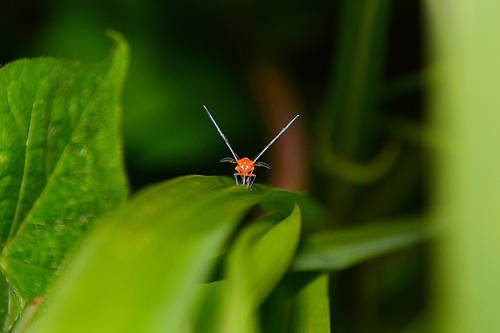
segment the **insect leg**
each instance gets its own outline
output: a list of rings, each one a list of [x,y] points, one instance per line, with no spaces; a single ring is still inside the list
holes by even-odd
[[[256,177],[257,176],[253,174],[249,174],[248,177],[248,182],[247,189],[248,189],[252,190],[252,186],[255,181]]]
[[[239,173],[235,173],[234,176],[236,183],[237,187],[239,185],[238,181],[238,177]]]

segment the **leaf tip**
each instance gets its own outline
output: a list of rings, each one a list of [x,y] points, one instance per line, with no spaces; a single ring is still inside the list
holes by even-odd
[[[113,40],[115,44],[113,48],[114,50],[110,53],[113,55],[121,54],[126,60],[127,65],[128,61],[130,52],[130,48],[128,43],[125,37],[119,32],[115,30],[111,29],[107,29],[106,32],[106,36]]]

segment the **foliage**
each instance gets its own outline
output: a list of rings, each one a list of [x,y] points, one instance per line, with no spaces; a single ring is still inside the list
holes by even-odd
[[[123,88],[129,64],[129,44],[117,33],[110,33],[116,42],[107,60],[94,63],[51,58],[17,60],[0,69],[0,107],[2,139],[0,155],[2,203],[0,207],[1,265],[9,301],[4,330],[31,332],[329,332],[331,323],[339,331],[379,331],[371,310],[388,295],[421,287],[419,244],[431,234],[422,225],[419,188],[420,171],[419,127],[412,123],[385,114],[384,103],[416,89],[419,83],[414,75],[390,85],[384,76],[394,1],[338,1],[338,23],[319,2],[297,2],[283,8],[272,3],[234,4],[228,9],[226,3],[187,2],[161,13],[152,1],[106,4],[94,1],[80,3],[65,12],[63,3],[55,0],[54,12],[59,10],[35,45],[39,53],[94,60],[105,54],[109,43],[103,40],[102,31],[110,25],[124,31],[133,47],[129,81]],[[287,134],[301,142],[271,164],[285,185],[302,190],[310,172],[309,196],[256,183],[251,191],[235,186],[232,178],[196,176],[170,177],[179,174],[216,172],[207,160],[226,147],[203,116],[202,103],[230,113],[220,124],[235,146],[255,144],[260,132],[250,108],[257,106],[269,127],[279,126],[275,119],[287,118],[279,110],[299,109],[301,97],[304,104],[300,119]],[[313,37],[331,28],[334,21],[340,27],[334,57],[322,60],[332,68],[324,88],[304,83],[294,92],[293,74],[286,65],[298,60],[304,47],[313,47]],[[169,179],[134,192],[128,200],[122,150],[121,98],[125,103],[123,135],[133,189],[156,178],[155,170],[167,170]],[[342,292],[356,310],[350,326],[343,318]],[[421,311],[420,307],[409,311],[411,318],[390,319],[400,328]],[[258,20],[264,8],[282,21]],[[243,54],[238,68],[222,54]],[[305,129],[310,121],[312,130],[308,150]],[[352,295],[369,289],[370,293],[361,300]],[[387,284],[386,290],[376,290],[374,279],[382,276],[376,286]],[[208,41],[210,35],[223,36],[215,44]],[[304,72],[314,67],[310,58]],[[186,26],[180,23],[188,16],[191,20]],[[247,88],[254,93],[248,102]],[[358,283],[356,293],[348,288]]]
[[[500,165],[498,150],[500,143],[500,118],[498,114],[500,103],[498,95],[500,64],[500,42],[489,37],[499,33],[500,6],[498,2],[490,0],[473,3],[461,0],[453,2],[452,8],[434,1],[425,1],[429,28],[429,47],[430,67],[428,73],[429,86],[431,93],[429,97],[430,140],[434,146],[433,205],[429,220],[445,235],[435,250],[435,268],[432,277],[436,287],[434,330],[444,332],[494,332],[500,330],[500,319],[496,312],[500,305],[500,291],[497,278],[500,274],[499,252],[500,244],[498,240],[500,208],[498,201],[500,194],[500,179],[498,172]]]
[[[60,274],[65,254],[73,248],[101,214],[124,204],[127,191],[119,129],[120,109],[119,95],[126,72],[128,53],[126,43],[118,43],[112,57],[97,65],[87,65],[80,62],[47,58],[17,61],[2,68],[0,72],[1,95],[0,100],[1,128],[2,183],[0,188],[2,192],[1,229],[3,249],[1,259],[2,271],[9,284],[9,311],[8,326],[12,323],[26,303],[35,297],[44,295],[54,276]]]
[[[137,193],[123,209],[119,209],[126,195],[119,134],[119,96],[128,61],[128,47],[120,36],[113,32],[116,44],[108,60],[94,65],[48,58],[18,61],[3,67],[0,77],[5,95],[1,96],[3,141],[4,185],[2,189],[7,197],[3,212],[5,243],[2,258],[2,270],[9,284],[10,308],[5,327],[10,327],[29,300],[42,296],[41,312],[27,332],[138,332],[178,332],[194,328],[201,332],[255,332],[271,324],[259,319],[259,309],[290,268],[313,271],[324,270],[325,266],[316,262],[319,257],[329,270],[337,268],[328,264],[332,259],[309,243],[323,243],[330,256],[343,252],[334,233],[319,240],[310,232],[301,236],[301,223],[318,233],[320,224],[306,218],[321,215],[316,205],[300,194],[258,185],[250,192],[244,186],[234,187],[227,177],[186,176],[156,185]],[[329,332],[329,317],[326,311],[315,311],[317,297],[327,310],[327,279],[325,275],[319,279],[313,279],[293,291],[298,313],[304,313],[293,327]],[[385,249],[371,255],[397,249],[413,242],[388,242],[387,237],[420,238],[420,230],[403,221],[399,229],[371,225],[368,239],[364,228],[352,231],[353,239],[343,241],[354,246],[348,257],[341,255],[344,261],[355,263],[368,257],[363,245],[379,241]],[[249,222],[239,230],[238,225],[255,205],[268,214]],[[82,247],[74,249],[97,219],[99,225],[86,239]],[[212,281],[216,267],[222,270],[221,280]],[[304,245],[296,252],[302,237]],[[101,218],[104,212],[116,211]],[[24,316],[33,316],[32,310]]]

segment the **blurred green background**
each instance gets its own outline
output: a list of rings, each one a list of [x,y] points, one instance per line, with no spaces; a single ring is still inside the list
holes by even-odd
[[[330,276],[332,330],[338,332],[421,332],[429,320],[438,319],[439,332],[496,332],[500,330],[499,241],[500,158],[497,150],[500,145],[499,88],[500,67],[499,26],[500,6],[497,1],[402,1],[374,0],[296,1],[107,1],[20,0],[3,2],[0,14],[0,64],[24,57],[54,56],[95,62],[107,56],[111,43],[103,33],[110,27],[124,34],[132,49],[131,69],[124,95],[123,131],[128,171],[133,191],[150,183],[184,174],[232,174],[232,166],[217,162],[230,154],[201,106],[205,103],[240,156],[254,157],[295,114],[302,115],[263,157],[274,169],[257,171],[257,181],[307,193],[325,206],[331,228],[409,216],[423,217],[446,236],[431,252],[427,245],[384,257]]]
[[[311,159],[321,164],[322,156],[311,155],[310,148],[316,145],[315,122],[331,104],[331,92],[336,84],[333,72],[341,54],[341,29],[345,24],[343,15],[348,11],[342,1],[296,1],[289,3],[273,1],[230,2],[226,1],[87,1],[83,2],[23,0],[19,2],[8,1],[1,11],[0,62],[4,63],[23,57],[50,56],[96,61],[106,58],[111,43],[103,33],[110,27],[124,34],[132,48],[132,61],[124,99],[123,129],[128,167],[134,189],[159,180],[185,174],[232,174],[230,165],[219,165],[218,160],[229,153],[201,107],[205,103],[238,153],[253,158],[295,114],[301,114],[294,133],[280,139],[263,157],[277,172],[259,172],[258,182],[268,178],[273,183],[300,190],[311,189],[316,184],[322,185],[324,180],[311,177]],[[385,14],[384,59],[375,61],[385,82],[417,73],[420,67],[420,34],[418,1],[390,2],[385,1]],[[385,91],[387,87],[377,87],[385,93],[399,95],[385,102],[378,116],[356,121],[361,126],[377,133],[365,134],[365,141],[375,139],[358,157],[366,160],[377,151],[384,134],[380,129],[386,125],[380,116],[393,115],[414,121],[420,119],[420,98],[417,90],[413,89],[410,94]],[[295,164],[296,184],[279,183],[279,178],[286,177],[292,166],[281,166],[281,160]],[[293,137],[300,137],[301,143],[294,142]]]
[[[328,212],[330,227],[346,226],[403,216],[421,216],[425,200],[422,182],[423,170],[420,127],[423,116],[421,80],[422,64],[422,42],[421,11],[419,1],[239,1],[105,1],[21,0],[4,3],[0,12],[0,64],[26,57],[51,56],[95,62],[107,57],[112,42],[104,35],[107,28],[119,31],[127,38],[132,51],[130,72],[123,98],[123,132],[127,167],[133,191],[151,183],[185,174],[232,175],[233,167],[218,160],[231,155],[201,106],[206,105],[238,154],[252,158],[297,114],[301,116],[261,159],[271,164],[272,170],[256,170],[257,181],[307,193],[322,203]],[[332,327],[339,332],[400,331],[412,321],[425,305],[424,276],[424,248],[418,247],[331,275]]]

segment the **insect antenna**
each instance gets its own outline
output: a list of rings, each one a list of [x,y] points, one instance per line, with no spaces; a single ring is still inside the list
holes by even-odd
[[[300,115],[297,115],[287,124],[271,142],[251,161],[255,163],[260,156],[277,140],[280,135],[282,135],[295,120]],[[208,113],[208,110],[207,111]]]
[[[236,153],[235,153],[230,144],[228,140],[222,132],[214,119],[205,105],[203,105],[210,118],[214,124],[219,133],[224,140],[226,144],[230,150],[236,161],[240,160],[240,159]],[[266,148],[267,150],[267,147]]]

